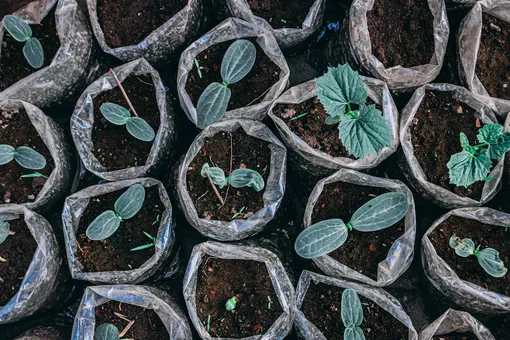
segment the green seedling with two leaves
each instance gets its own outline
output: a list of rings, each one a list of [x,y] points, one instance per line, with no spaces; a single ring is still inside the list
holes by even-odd
[[[363,323],[363,310],[361,302],[359,297],[356,291],[352,289],[346,289],[342,292],[341,305],[341,315],[342,321],[345,327],[343,339],[346,340],[364,340],[365,338],[363,331],[359,326]]]
[[[202,167],[201,173],[202,177],[207,178],[206,169],[215,184],[221,189],[228,184],[235,188],[250,187],[258,192],[264,188],[265,184],[264,180],[258,172],[254,170],[243,168],[234,170],[227,178],[224,172],[221,168],[217,167],[210,167],[208,163],[205,163]]]
[[[36,69],[42,67],[44,63],[44,51],[41,44],[38,39],[32,36],[33,33],[31,28],[26,21],[15,15],[5,15],[2,21],[4,27],[15,40],[19,42],[24,42],[24,46],[22,51],[26,59],[30,66]]]
[[[121,126],[125,125],[128,132],[134,137],[142,141],[147,142],[153,141],[155,137],[155,133],[151,126],[142,118],[136,116],[132,116],[129,110],[118,104],[109,102],[101,104],[100,111],[105,119],[113,124]]]
[[[46,165],[46,160],[43,155],[33,149],[29,147],[23,146],[16,148],[10,145],[2,144],[0,147],[0,165],[4,165],[14,160],[20,165],[24,168],[34,170],[38,170],[43,169]]]

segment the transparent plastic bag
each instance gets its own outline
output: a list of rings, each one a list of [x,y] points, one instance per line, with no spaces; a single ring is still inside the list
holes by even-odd
[[[282,201],[285,192],[286,168],[286,149],[283,145],[265,125],[257,121],[239,119],[220,122],[207,127],[194,140],[183,159],[179,162],[176,175],[176,184],[175,188],[179,204],[188,222],[204,236],[222,241],[230,241],[239,240],[253,235],[261,231],[274,217]],[[248,135],[270,143],[269,147],[271,151],[270,172],[263,194],[264,207],[247,219],[235,219],[231,221],[209,220],[200,218],[187,188],[187,174],[189,166],[203,146],[206,139],[220,132],[233,132],[241,128]]]
[[[438,218],[427,231],[423,237],[421,250],[422,256],[422,264],[427,277],[434,287],[464,309],[471,311],[488,314],[500,314],[510,312],[510,297],[494,292],[490,291],[485,288],[469,282],[460,279],[453,269],[441,258],[438,255],[429,238],[431,232],[450,216],[458,216],[464,218],[476,220],[486,224],[501,226],[503,228],[510,225],[510,215],[493,209],[482,207],[471,207],[452,210]]]
[[[466,312],[458,311],[453,309],[449,309],[431,324],[421,331],[419,335],[419,340],[431,340],[434,336],[441,335],[447,335],[451,333],[471,333],[477,336],[481,340],[496,340],[488,329],[470,314]]]
[[[213,339],[209,334],[199,318],[196,308],[196,292],[198,276],[198,272],[205,256],[210,256],[221,259],[248,260],[256,261],[265,263],[270,278],[282,309],[283,313],[263,335],[252,336],[243,338],[243,340],[266,340],[283,339],[291,331],[293,319],[293,311],[295,304],[295,294],[294,287],[280,259],[272,252],[264,248],[259,247],[235,245],[209,241],[199,244],[194,247],[191,255],[183,282],[184,282],[183,291],[189,315],[195,328],[202,339]],[[227,339],[223,338],[213,338],[219,340]]]
[[[47,107],[65,100],[77,89],[75,85],[86,76],[92,57],[92,33],[85,17],[75,0],[38,0],[30,3],[21,9],[14,13],[32,24],[40,22],[51,10],[56,4],[57,8],[55,13],[56,21],[56,26],[61,45],[49,66],[43,68],[20,80],[0,93],[0,100],[13,99],[19,99],[40,107]],[[3,37],[5,31],[0,21],[0,58]]]
[[[39,327],[41,328],[36,328],[28,331],[17,337],[13,340],[64,340],[66,339],[62,333],[57,329],[53,327]]]
[[[101,178],[110,181],[116,181],[148,176],[157,169],[157,165],[161,166],[171,153],[171,143],[175,135],[174,110],[168,100],[166,91],[159,74],[145,59],[139,59],[115,68],[114,71],[121,82],[130,76],[148,74],[152,75],[159,111],[160,125],[152,144],[151,150],[144,165],[129,167],[124,169],[108,171],[95,156],[92,151],[94,147],[92,140],[92,135],[94,120],[94,106],[93,99],[101,93],[117,87],[117,83],[111,72],[107,73],[88,86],[77,102],[74,112],[71,118],[71,133],[79,155],[86,169]]]
[[[112,300],[152,310],[157,314],[165,326],[171,340],[192,340],[192,335],[188,321],[184,313],[176,302],[165,292],[157,288],[146,286],[124,285],[114,285],[112,286],[91,286],[86,289],[74,321],[73,329],[72,340],[94,340],[94,332],[97,327],[95,320],[95,308]]]
[[[468,105],[476,111],[475,115],[485,124],[498,123],[496,117],[490,108],[483,102],[465,88],[449,84],[427,84],[417,89],[401,113],[400,140],[406,160],[403,170],[406,177],[413,186],[422,196],[443,207],[448,208],[455,208],[469,206],[479,206],[491,200],[501,188],[501,183],[504,165],[504,157],[493,163],[494,167],[488,176],[495,179],[490,181],[486,181],[484,185],[480,201],[458,195],[446,189],[428,181],[425,174],[414,153],[414,148],[412,143],[411,128],[416,113],[425,95],[427,90],[432,90],[452,92],[452,96],[462,102]],[[504,131],[510,131],[510,118],[504,124]],[[459,144],[459,152],[461,151]]]
[[[0,306],[0,324],[8,324],[22,319],[42,310],[52,307],[58,300],[60,293],[60,288],[63,278],[59,273],[62,263],[62,256],[56,239],[51,226],[43,217],[21,205],[8,206],[0,207],[0,218],[8,221],[23,218],[33,237],[38,246],[33,256],[32,261],[23,279],[18,292],[14,296],[5,306]]]
[[[386,311],[392,315],[409,329],[409,333],[408,340],[418,340],[418,335],[410,318],[405,311],[397,299],[382,289],[376,288],[361,284],[342,280],[325,276],[305,270],[301,274],[296,291],[296,303],[295,318],[294,322],[300,339],[315,340],[326,340],[326,338],[318,328],[311,323],[300,309],[305,299],[309,287],[312,282],[315,284],[321,283],[346,289],[353,289],[359,294],[375,302]]]
[[[188,47],[181,55],[179,63],[177,79],[177,90],[181,107],[193,124],[197,125],[197,111],[186,90],[186,85],[189,72],[195,67],[194,62],[196,56],[213,45],[230,40],[256,38],[257,43],[265,53],[280,69],[280,79],[269,89],[260,103],[227,111],[221,120],[242,119],[253,119],[260,120],[264,118],[269,107],[287,87],[290,72],[286,60],[281,51],[273,35],[262,27],[256,25],[237,18],[229,18],[218,25]]]
[[[266,29],[272,33],[281,48],[284,49],[297,45],[303,42],[319,29],[322,24],[326,0],[316,0],[311,6],[301,28],[289,28],[273,29],[270,23],[269,23],[264,19],[253,14],[251,9],[247,0],[227,0],[226,3],[232,16],[237,17],[262,27]]]
[[[27,208],[39,212],[47,210],[63,196],[69,187],[71,180],[71,160],[70,156],[71,152],[63,131],[56,122],[44,114],[40,109],[33,105],[23,101],[17,100],[0,101],[0,111],[11,111],[18,112],[24,109],[34,127],[50,152],[54,164],[54,168],[34,201],[23,203]],[[13,204],[3,204],[2,206],[9,206]]]
[[[62,219],[67,256],[69,269],[73,278],[79,280],[83,280],[98,284],[104,283],[113,284],[135,284],[146,280],[152,276],[161,266],[165,260],[169,257],[175,240],[173,216],[172,206],[165,188],[161,182],[151,178],[141,178],[139,179],[127,180],[116,182],[101,184],[89,187],[74,194],[66,198],[62,214]],[[141,184],[146,188],[154,186],[158,187],[160,199],[166,211],[162,214],[157,235],[156,234],[155,254],[148,260],[138,268],[122,271],[84,272],[84,267],[77,259],[75,255],[78,250],[78,246],[77,239],[75,234],[78,229],[80,219],[91,199],[98,196],[128,188],[134,184]]]
[[[355,0],[350,8],[349,19],[349,34],[351,47],[358,62],[375,77],[386,82],[390,89],[399,89],[416,87],[433,81],[439,73],[441,69],[448,41],[449,31],[449,25],[444,0],[428,0],[429,7],[431,11],[434,21],[433,25],[435,52],[429,64],[410,67],[395,66],[387,69],[372,53],[372,47],[366,15],[373,7],[375,0]],[[407,48],[405,45],[401,48]]]

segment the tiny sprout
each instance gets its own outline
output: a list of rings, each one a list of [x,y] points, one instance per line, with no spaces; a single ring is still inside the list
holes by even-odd
[[[142,141],[146,142],[150,142],[155,138],[155,133],[151,126],[143,119],[137,116],[132,117],[130,111],[123,107],[117,104],[108,102],[104,103],[100,106],[100,110],[105,119],[106,119],[113,124],[121,126],[126,124],[126,128],[131,135],[136,138]]]
[[[94,337],[95,340],[119,340],[120,338],[120,333],[118,329],[115,325],[107,323],[101,325],[95,330]]]
[[[214,183],[222,189],[225,185],[229,184],[235,188],[241,188],[247,186],[253,188],[256,192],[260,191],[264,188],[265,184],[264,180],[260,174],[257,171],[249,169],[237,169],[232,172],[229,177],[225,177],[224,171],[220,168],[216,167],[210,167],[208,163],[205,163],[202,167],[201,173],[202,177],[206,178],[207,176],[204,170],[206,168],[208,172]]]
[[[343,291],[341,301],[341,317],[345,328],[344,333],[344,340],[364,340],[365,338],[364,334],[360,326],[363,320],[363,310],[361,302],[358,295],[356,291],[352,289],[347,289]]]
[[[244,205],[238,212],[233,215],[231,219],[233,219],[231,220],[235,219],[242,214],[246,207]]]
[[[267,296],[268,300],[268,309],[271,309],[272,300],[271,300],[270,296]]]
[[[234,296],[227,300],[225,307],[227,311],[231,311],[234,310],[237,304],[238,300],[236,296]]]
[[[22,178],[33,178],[42,177],[47,179],[49,177],[47,176],[46,176],[38,172],[35,172],[31,174],[28,174],[20,176]]]
[[[6,221],[4,219],[0,218],[0,244],[1,244],[6,240],[10,233],[10,224]]]
[[[32,37],[32,30],[27,22],[19,17],[14,15],[6,15],[3,19],[3,24],[6,30],[10,33],[13,38],[19,42],[24,42],[23,53],[30,66],[36,69],[42,67],[44,63],[44,52],[41,44],[37,38]]]
[[[303,113],[295,117],[290,118],[289,120],[291,121],[299,119],[309,114],[308,113],[308,112],[304,113]]]
[[[199,78],[202,78],[202,74],[201,70],[203,70],[203,68],[204,67],[200,66],[199,62],[195,57],[194,62],[194,63],[197,69],[197,72],[199,76]]]
[[[156,218],[156,220],[151,224],[153,225],[157,224],[160,220],[160,215],[158,214]]]
[[[10,145],[2,144],[0,146],[0,165],[4,165],[8,163],[14,159],[18,164],[27,169],[36,170],[43,169],[46,165],[46,161],[43,155],[29,147],[21,146],[16,149]]]
[[[152,242],[148,244],[133,248],[131,251],[137,251],[147,249],[152,247],[155,246],[156,240],[157,239],[148,233],[144,231],[143,233],[149,238]]]
[[[207,332],[211,331],[210,330],[210,325],[211,317],[212,316],[208,315],[207,322]]]

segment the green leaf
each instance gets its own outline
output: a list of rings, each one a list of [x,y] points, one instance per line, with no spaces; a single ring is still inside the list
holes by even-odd
[[[487,273],[492,276],[497,278],[502,277],[507,273],[508,269],[504,267],[504,263],[500,260],[499,256],[499,252],[494,249],[490,248],[486,248],[477,253],[478,262]]]
[[[488,143],[487,154],[490,159],[498,159],[504,156],[505,153],[510,150],[510,132],[503,132],[503,126],[496,124],[487,124],[489,125],[484,125],[477,136],[478,140],[482,143]]]
[[[342,142],[350,154],[358,158],[364,158],[369,154],[378,154],[381,149],[390,146],[392,137],[392,133],[380,111],[375,108],[375,104],[368,106],[361,106],[359,116],[354,119],[346,115],[339,124],[339,135]]]
[[[325,255],[333,251],[342,245],[348,237],[348,230],[344,223],[341,219],[331,219],[329,220],[325,220],[312,225],[301,232],[298,236],[295,243],[295,250],[298,255],[306,259],[310,259]]]
[[[328,68],[328,72],[323,76],[316,79],[316,94],[329,116],[336,116],[344,114],[348,105],[352,104],[356,104],[360,105],[364,104],[368,95],[364,84],[360,76],[346,64],[333,68]]]
[[[48,178],[48,177],[38,172],[35,172],[31,174],[26,174],[19,177],[23,178],[35,178],[39,177]]]
[[[490,172],[492,165],[491,161],[487,154],[485,149],[480,149],[474,155],[465,150],[452,156],[447,164],[448,170],[449,168],[450,183],[459,186],[467,187],[477,181],[482,181]]]
[[[213,82],[206,88],[200,97],[197,106],[197,126],[203,129],[210,125],[219,121],[225,113],[231,96],[231,90],[223,84]]]
[[[32,32],[31,28],[27,22],[19,17],[14,15],[6,15],[3,19],[3,24],[5,28],[14,39],[20,42],[24,42],[29,40],[32,36]]]
[[[234,310],[237,304],[237,300],[236,296],[231,297],[233,298],[228,299],[225,305],[225,309],[228,311],[230,311]]]
[[[227,85],[236,83],[244,78],[251,70],[256,60],[256,49],[253,43],[247,40],[237,40],[229,46],[223,58],[221,66],[221,74],[222,78],[226,83]]]
[[[0,165],[4,165],[8,163],[14,159],[16,154],[15,148],[11,146],[6,144],[1,144],[0,147]]]
[[[46,165],[46,161],[43,155],[29,147],[21,146],[16,149],[15,160],[23,167],[27,169],[36,170],[43,169]]]
[[[341,303],[341,316],[343,323],[346,328],[352,328],[360,326],[363,320],[363,310],[360,299],[356,291],[352,289],[345,289],[342,294]]]
[[[137,251],[146,249],[150,248],[154,246],[154,243],[150,243],[150,244],[143,245],[138,247],[133,248],[129,251]]]
[[[469,142],[468,138],[465,134],[461,132],[460,135],[460,141],[462,149],[464,149],[469,146]]]
[[[130,111],[120,105],[110,102],[106,102],[108,103],[103,103],[100,107],[100,111],[104,117],[106,119],[113,124],[121,126],[126,124],[129,120],[131,116]]]
[[[338,115],[336,116],[330,116],[326,117],[325,122],[328,125],[334,125],[340,122],[344,116],[345,115]]]
[[[108,324],[103,324],[96,328],[94,335],[94,339],[97,340],[119,340],[120,336],[119,331],[115,325],[106,323]]]
[[[23,49],[23,53],[26,59],[31,66],[36,69],[42,67],[44,63],[44,51],[41,44],[39,40],[35,38],[30,38],[30,40],[26,41]]]
[[[147,142],[151,142],[155,137],[155,133],[151,126],[143,119],[139,117],[132,117],[126,122],[126,127],[129,133],[136,138],[143,141]]]
[[[475,245],[473,241],[471,239],[467,238],[461,239],[455,235],[454,235],[450,238],[449,243],[450,247],[454,249],[457,255],[463,257],[467,257],[473,255],[475,251]]]
[[[6,221],[4,219],[0,218],[0,245],[6,240],[9,235],[10,231],[10,224]]]
[[[265,185],[264,180],[260,174],[257,171],[249,169],[235,169],[227,179],[227,182],[231,184],[235,188],[241,188],[247,186],[252,188],[258,192],[262,190]]]
[[[404,194],[395,192],[389,192],[378,196],[361,206],[352,216],[350,223],[355,230],[366,232],[376,231],[390,227],[402,219],[408,213],[408,202],[407,198]]]
[[[122,220],[114,211],[108,210],[98,216],[88,227],[86,231],[86,235],[90,240],[97,241],[103,240],[109,237],[115,233],[119,227]]]
[[[214,183],[219,186],[220,190],[221,189],[227,184],[227,180],[225,176],[224,172],[221,168],[215,167],[210,167],[208,163],[204,163],[201,170],[201,175],[202,177],[207,178],[207,176],[204,169],[206,169]]]
[[[117,214],[124,220],[130,219],[137,214],[142,207],[145,199],[145,189],[142,185],[138,184],[134,184],[119,197],[114,204],[114,208]]]
[[[344,331],[344,336],[343,340],[363,340],[367,339],[365,337],[362,329],[358,327],[355,327],[351,328],[346,328]]]

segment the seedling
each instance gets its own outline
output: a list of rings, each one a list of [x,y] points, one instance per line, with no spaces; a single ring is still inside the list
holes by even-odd
[[[342,294],[341,303],[341,317],[345,328],[344,333],[344,340],[364,340],[365,338],[363,330],[359,327],[363,321],[363,310],[362,305],[357,292],[352,289],[345,289]]]
[[[143,233],[149,238],[152,242],[148,244],[133,248],[131,251],[137,251],[147,249],[152,247],[155,246],[156,240],[157,239],[148,233],[144,231]]]
[[[108,102],[104,103],[100,106],[100,110],[104,118],[113,124],[121,126],[125,125],[128,132],[134,137],[142,141],[150,142],[155,138],[155,133],[151,126],[143,119],[137,116],[132,116],[129,110],[120,105]]]
[[[34,170],[38,170],[43,169],[46,165],[46,161],[43,155],[29,147],[21,146],[15,149],[14,147],[3,143],[0,147],[0,165],[4,165],[8,163],[13,160],[17,160],[15,161],[24,168]]]
[[[19,17],[14,15],[6,15],[3,19],[3,26],[16,41],[25,43],[22,51],[28,63],[35,69],[42,67],[44,63],[44,52],[41,44],[37,38],[32,37],[32,32],[31,28],[27,22]]]
[[[207,170],[214,183],[221,189],[226,185],[229,184],[235,188],[240,188],[248,186],[252,188],[258,192],[264,188],[265,184],[264,180],[258,172],[254,170],[243,168],[234,170],[228,177],[225,177],[224,171],[220,168],[216,167],[210,167],[208,163],[205,163],[202,168],[201,173],[202,177],[206,178],[207,176],[204,170]]]
[[[253,43],[247,40],[237,40],[229,46],[223,58],[221,66],[221,71],[222,83],[213,82],[204,90],[199,99],[197,105],[197,126],[202,129],[219,121],[225,113],[231,96],[231,91],[228,86],[242,80],[251,70],[255,62],[256,56],[256,49]]]
[[[235,219],[242,214],[246,207],[244,205],[239,211],[232,216],[232,220]]]
[[[303,113],[295,117],[290,118],[289,120],[291,121],[299,119],[309,114],[308,113],[308,112],[304,113]]]
[[[143,186],[139,184],[134,184],[116,200],[114,207],[114,211],[108,210],[100,214],[88,227],[86,231],[86,234],[88,238],[94,241],[99,241],[108,238],[116,232],[122,222],[135,216],[139,211],[143,205],[145,197],[145,190]]]
[[[118,329],[115,325],[107,323],[101,325],[95,330],[94,337],[95,340],[119,340],[120,338],[120,333]]]
[[[503,132],[503,126],[496,124],[489,124],[482,127],[479,131],[477,137],[479,144],[471,146],[467,137],[464,133],[460,133],[460,142],[462,151],[451,156],[447,166],[449,170],[450,183],[459,186],[463,186],[466,188],[477,181],[490,180],[487,176],[489,175],[492,165],[492,159],[498,159],[504,156],[505,153],[510,150],[510,132]]]
[[[390,192],[381,195],[369,201],[359,208],[353,215],[350,221],[346,224],[340,219],[331,219],[322,221],[312,225],[301,232],[297,238],[295,244],[295,249],[298,255],[304,258],[311,259],[325,255],[337,249],[346,241],[349,231],[355,230],[363,232],[371,232],[381,230],[390,227],[402,219],[408,213],[408,203],[407,198],[404,194],[395,192]]]
[[[391,131],[380,111],[376,109],[375,105],[366,105],[368,94],[361,77],[346,64],[333,68],[329,68],[326,74],[316,80],[316,94],[328,115],[324,123],[331,125],[339,123],[339,137],[349,153],[358,158],[364,158],[369,154],[379,154],[380,150],[390,146],[392,137]],[[353,110],[352,104],[359,105],[359,110]]]
[[[38,172],[35,172],[31,174],[28,174],[20,176],[22,178],[33,178],[42,177],[47,179],[49,177],[47,176],[46,176]]]
[[[225,307],[227,311],[231,311],[234,310],[237,304],[238,300],[237,296],[234,296],[227,300]]]
[[[10,228],[10,224],[6,221],[4,219],[0,218],[0,245],[5,241],[10,234],[11,233]]]
[[[199,78],[202,78],[202,74],[201,70],[203,70],[203,69],[202,65],[201,67],[197,59],[195,57],[194,62],[194,63],[197,69],[197,72],[199,76]]]
[[[450,247],[454,249],[456,254],[462,257],[467,257],[472,255],[476,256],[481,267],[490,275],[497,278],[503,277],[507,273],[508,269],[504,267],[504,263],[499,259],[499,252],[492,248],[486,248],[480,251],[480,245],[476,246],[472,240],[468,238],[462,239],[454,235],[450,238],[449,243]]]

